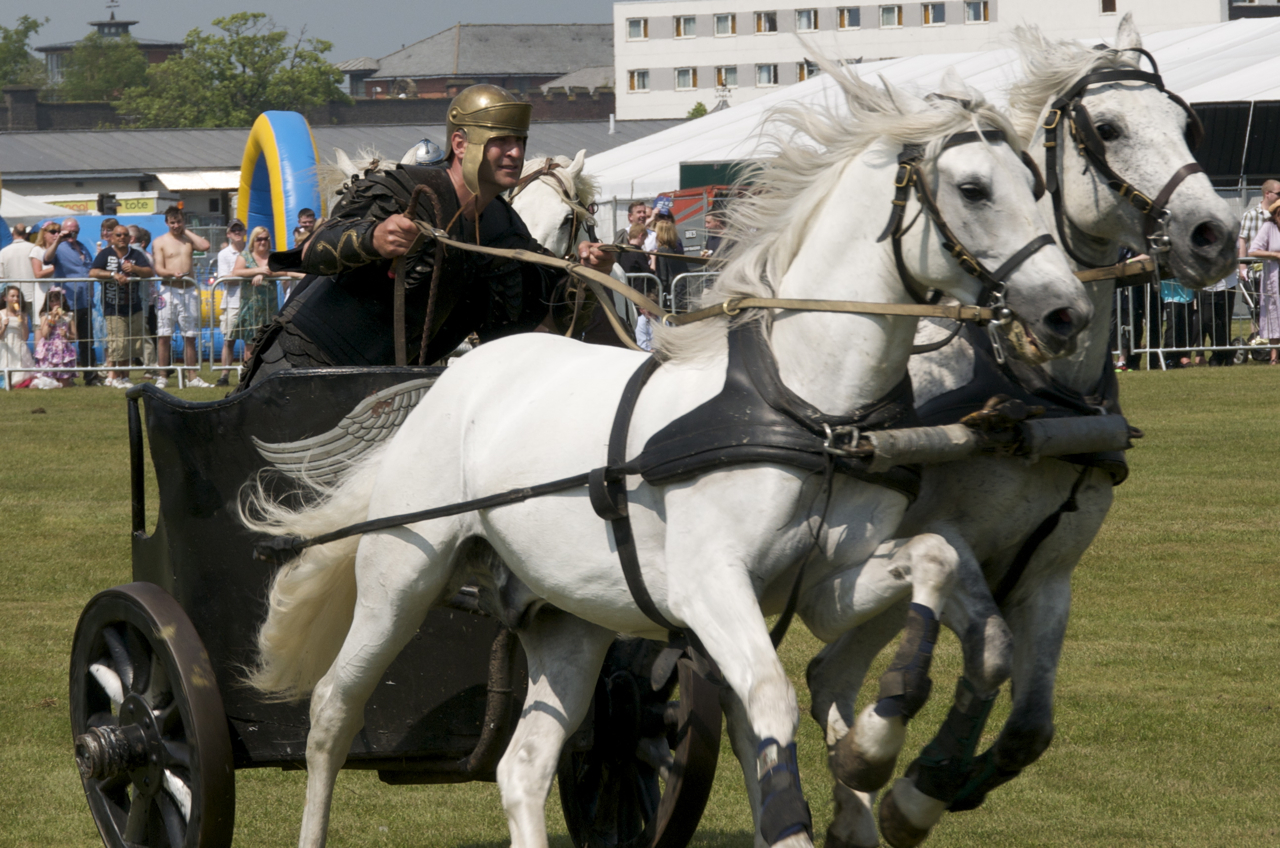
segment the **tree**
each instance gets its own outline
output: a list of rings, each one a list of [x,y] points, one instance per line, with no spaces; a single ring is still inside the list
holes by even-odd
[[[343,75],[321,55],[333,49],[330,42],[305,37],[305,27],[294,42],[288,43],[289,35],[264,14],[241,12],[212,21],[225,35],[207,34],[196,28],[187,34],[184,54],[148,68],[145,84],[125,91],[118,110],[144,127],[200,127],[249,126],[261,112],[269,110],[305,111],[333,100],[350,101],[339,86]]]
[[[27,43],[31,36],[41,28],[49,19],[38,20],[22,14],[14,28],[0,26],[0,85],[19,84],[31,84],[44,85],[45,75],[43,63],[30,53]]]
[[[708,110],[704,103],[699,100],[689,111],[685,118],[689,120],[699,118],[709,113]]]
[[[103,36],[96,32],[87,36],[73,48],[66,61],[60,93],[64,100],[99,101],[118,100],[126,89],[145,84],[148,61],[137,43],[128,35],[117,38]]]

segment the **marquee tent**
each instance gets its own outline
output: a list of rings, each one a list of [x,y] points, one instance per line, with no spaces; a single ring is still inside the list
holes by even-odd
[[[61,220],[71,214],[67,209],[38,201],[15,193],[6,189],[0,189],[0,216],[11,224],[23,223],[28,225],[50,218]]]
[[[1167,87],[1192,104],[1230,104],[1233,108],[1216,112],[1197,106],[1212,136],[1225,137],[1228,149],[1217,155],[1210,151],[1199,154],[1210,173],[1227,174],[1280,171],[1280,102],[1254,116],[1253,101],[1280,101],[1280,55],[1274,47],[1280,35],[1280,18],[1261,18],[1155,33],[1144,37],[1144,46],[1155,56]],[[832,79],[821,75],[757,99],[701,117],[589,158],[585,170],[601,182],[601,199],[644,197],[679,188],[679,163],[744,160],[759,155],[761,136],[769,110],[784,103],[839,105],[842,100]],[[931,54],[859,64],[850,68],[862,78],[877,82],[880,76],[895,86],[926,93],[937,88],[946,69],[953,66],[963,79],[998,104],[1005,103],[1007,87],[1022,73],[1016,53],[1011,48],[971,53]],[[1215,156],[1222,161],[1215,171],[1206,161]],[[1255,139],[1254,149],[1248,149],[1249,139]]]

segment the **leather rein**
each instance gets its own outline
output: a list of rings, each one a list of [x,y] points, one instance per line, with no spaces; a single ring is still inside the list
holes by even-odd
[[[1197,115],[1181,97],[1165,88],[1155,60],[1149,52],[1140,48],[1126,48],[1147,57],[1154,71],[1146,72],[1136,68],[1119,68],[1096,71],[1079,78],[1071,88],[1052,103],[1041,126],[1044,132],[1046,189],[1052,198],[1056,225],[1062,247],[1075,262],[1086,268],[1101,267],[1082,258],[1075,252],[1067,236],[1060,170],[1066,164],[1060,161],[1059,148],[1064,123],[1081,154],[1106,180],[1109,187],[1136,208],[1144,217],[1144,233],[1150,255],[1169,252],[1171,245],[1167,227],[1170,215],[1166,206],[1175,191],[1188,176],[1205,171],[1200,164],[1193,161],[1178,169],[1153,198],[1141,192],[1112,168],[1107,159],[1106,144],[1099,134],[1083,101],[1087,89],[1093,86],[1121,82],[1134,82],[1153,85],[1188,115],[1186,142],[1193,151],[1203,138],[1203,126]]]

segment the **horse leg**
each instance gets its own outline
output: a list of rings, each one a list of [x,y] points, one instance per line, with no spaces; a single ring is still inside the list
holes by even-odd
[[[587,712],[604,658],[615,633],[553,608],[544,608],[518,634],[527,658],[529,686],[522,714],[511,740],[497,768],[497,779],[514,848],[547,848],[545,807],[565,739],[578,728]]]
[[[938,632],[940,613],[955,581],[958,556],[954,548],[938,534],[922,534],[906,540],[893,540],[882,545],[862,569],[835,573],[806,591],[804,617],[819,638],[848,631],[910,593],[904,637],[889,669],[881,676],[878,700],[862,712],[851,731],[837,740],[830,756],[836,765],[839,780],[852,790],[867,793],[879,790],[892,774],[905,737],[906,724],[926,702],[932,685],[928,673]]]
[[[1009,717],[992,747],[976,759],[968,781],[951,804],[952,811],[966,811],[980,806],[988,792],[1012,779],[1033,762],[1048,748],[1054,735],[1053,714],[1053,698],[1056,675],[1069,612],[1070,594],[1068,573],[1042,586],[1034,595],[1009,611],[1009,621],[1015,632],[1013,688],[1014,696]]]
[[[833,777],[833,817],[826,834],[826,848],[870,848],[879,844],[873,808],[876,792],[856,790],[849,782],[859,783],[865,766],[856,757],[858,747],[842,742],[846,738],[854,721],[856,699],[871,662],[902,628],[908,604],[905,598],[891,608],[848,632],[822,650],[809,664],[806,676],[811,695],[811,716],[824,730],[828,754],[828,765]]]
[[[952,706],[939,731],[888,794],[881,806],[881,830],[893,846],[914,845],[923,840],[973,775],[974,753],[999,689],[1010,673],[1012,650],[1010,631],[994,602],[973,553],[958,534],[945,534],[959,554],[958,580],[943,612],[942,622],[960,638],[966,671],[957,683]]]
[[[730,704],[740,758],[747,762],[744,768],[749,789],[759,801],[757,837],[765,845],[787,848],[812,848],[812,819],[800,786],[794,739],[799,722],[796,696],[773,646],[747,569],[700,567],[694,591],[668,594],[674,612],[697,637],[708,655],[715,661],[739,705]]]
[[[336,660],[312,692],[310,708],[311,727],[307,739],[307,789],[299,845],[303,848],[319,848],[325,843],[334,783],[354,738],[364,722],[363,707],[390,663],[415,633],[448,578],[447,568],[429,570],[421,536],[410,535],[405,527],[391,531],[367,535],[360,541],[356,564],[358,594],[353,620]],[[453,550],[450,544],[431,557],[438,562],[448,562]]]

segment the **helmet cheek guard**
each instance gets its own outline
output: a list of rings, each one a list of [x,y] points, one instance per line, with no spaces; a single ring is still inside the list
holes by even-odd
[[[462,162],[462,172],[465,186],[474,194],[481,194],[478,175],[487,142],[494,138],[512,136],[527,138],[533,105],[518,100],[514,95],[497,86],[482,84],[469,87],[457,95],[451,103],[447,116],[447,132],[452,146],[453,132],[462,131],[467,138],[467,146]]]

